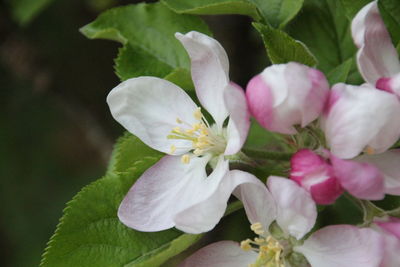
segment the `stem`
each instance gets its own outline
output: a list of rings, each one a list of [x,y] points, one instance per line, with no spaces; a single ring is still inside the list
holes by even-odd
[[[400,218],[400,207],[397,208],[392,210],[386,211],[386,213],[387,215],[395,217]]]
[[[268,151],[264,150],[247,148],[243,148],[242,151],[247,155],[251,157],[265,159],[277,160],[284,161],[289,161],[292,156],[292,153],[282,152]]]
[[[237,200],[238,201],[235,201],[229,204],[225,212],[224,216],[226,216],[232,213],[234,213],[234,212],[243,208],[243,203],[241,201]]]
[[[372,222],[374,217],[381,217],[387,214],[388,213],[375,205],[371,202],[367,200],[364,200],[358,199],[354,197],[346,192],[345,196],[360,208],[363,213],[363,224],[360,226],[369,226]]]

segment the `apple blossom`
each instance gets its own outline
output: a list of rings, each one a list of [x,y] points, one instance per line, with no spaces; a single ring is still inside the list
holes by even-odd
[[[400,97],[400,65],[399,56],[391,40],[390,36],[380,15],[377,4],[377,1],[373,1],[362,8],[353,19],[351,28],[354,41],[359,50],[357,54],[357,62],[360,73],[367,82],[379,89],[387,91],[396,94]]]
[[[373,86],[366,84],[359,86],[354,86],[340,83],[333,86],[321,121],[322,129],[324,130],[326,139],[332,153],[338,157],[346,159],[357,157],[363,150],[371,154],[384,152],[394,144],[400,136],[400,120],[397,118],[400,113],[400,104],[395,95],[381,90],[376,90]]]
[[[229,266],[237,267],[250,266],[270,266],[279,267],[292,266],[301,267],[305,266],[320,267],[378,267],[382,261],[383,251],[383,240],[380,234],[370,228],[360,228],[349,225],[333,225],[325,227],[313,233],[304,240],[304,236],[308,233],[315,224],[317,215],[316,206],[308,193],[294,182],[288,179],[280,177],[269,177],[267,182],[269,190],[265,189],[263,201],[249,193],[246,188],[239,186],[235,193],[243,202],[249,220],[252,224],[251,228],[258,236],[253,240],[247,239],[238,244],[231,241],[223,241],[212,244],[203,248],[185,260],[180,266],[184,267]],[[275,220],[276,224],[270,224]]]
[[[391,190],[385,187],[384,175],[377,167],[372,164],[365,162],[361,162],[353,160],[344,160],[337,157],[325,150],[322,156],[308,149],[302,149],[294,154],[291,160],[291,165],[290,178],[295,181],[309,192],[312,196],[315,202],[319,204],[332,204],[345,190],[354,196],[361,199],[376,200],[383,199],[385,193]]]
[[[119,207],[118,216],[125,225],[141,231],[160,231],[174,226],[186,232],[195,233],[207,231],[213,228],[222,216],[225,210],[229,196],[236,186],[244,183],[257,186],[261,182],[252,176],[237,176],[237,171],[229,172],[229,161],[224,157],[239,152],[246,138],[250,122],[243,90],[230,82],[228,75],[229,62],[225,51],[217,41],[199,32],[190,32],[184,35],[177,32],[176,37],[184,46],[191,60],[191,73],[197,96],[201,104],[210,113],[216,124],[210,123],[203,115],[200,109],[183,90],[171,82],[155,77],[138,77],[123,82],[110,92],[107,99],[112,115],[119,123],[149,146],[157,150],[168,154],[142,175],[129,191]],[[213,163],[214,171],[207,176],[206,167],[209,162]],[[229,116],[227,127],[223,124]]]
[[[395,267],[399,266],[400,260],[400,253],[399,255],[400,247],[400,219],[392,217],[387,217],[385,218],[375,218],[373,223],[372,228],[379,232],[383,238],[384,242],[384,255],[380,267]]]
[[[256,76],[248,83],[246,91],[246,96],[250,111],[252,114],[263,127],[269,130],[285,134],[294,134],[297,132],[293,125],[300,125],[304,127],[317,118],[321,113],[329,92],[329,85],[324,75],[316,69],[308,67],[299,63],[291,62],[292,63],[273,65],[268,67],[260,74]]]

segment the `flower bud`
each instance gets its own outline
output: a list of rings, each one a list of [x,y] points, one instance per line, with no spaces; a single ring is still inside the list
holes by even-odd
[[[310,150],[306,149],[302,149],[293,155],[291,162],[290,178],[296,182],[310,193],[316,203],[321,204],[332,204],[344,192],[339,181],[336,177],[332,166],[322,157]]]
[[[318,70],[296,63],[292,62],[287,64],[273,65],[267,68],[260,74],[256,76],[248,83],[246,91],[246,96],[251,113],[262,126],[268,130],[285,134],[296,134],[295,124],[304,127],[317,118],[322,111],[329,92],[329,85],[324,75]]]

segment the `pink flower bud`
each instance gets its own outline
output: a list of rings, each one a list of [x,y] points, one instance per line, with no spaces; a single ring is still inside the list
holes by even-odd
[[[296,134],[296,129],[292,126],[297,125],[304,127],[317,118],[321,113],[324,107],[325,102],[328,96],[329,86],[325,76],[318,70],[296,63],[292,62],[287,64],[273,65],[267,68],[260,74],[254,77],[247,85],[246,96],[251,113],[263,127],[269,130],[285,134]]]
[[[377,80],[376,84],[376,88],[380,89],[381,90],[396,94],[399,98],[400,96],[400,73],[390,77],[383,77]]]
[[[338,179],[336,177],[332,166],[322,157],[310,150],[307,149],[303,149],[294,154],[291,160],[291,165],[290,178],[295,181],[309,192],[312,196],[315,202],[319,204],[329,204],[334,203],[337,198],[343,193],[343,190]]]

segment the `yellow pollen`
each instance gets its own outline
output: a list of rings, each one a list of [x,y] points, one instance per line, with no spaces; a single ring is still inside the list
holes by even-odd
[[[175,153],[176,149],[176,146],[175,145],[171,145],[170,150],[170,154],[171,154]]]
[[[181,128],[179,127],[174,127],[172,130],[172,132],[177,133],[181,133]]]
[[[193,116],[196,118],[194,119],[201,120],[203,116],[203,114],[201,112],[201,108],[198,108],[194,111]]]
[[[185,164],[188,164],[190,161],[190,156],[187,154],[183,155],[181,158],[181,162]]]
[[[251,240],[249,239],[247,239],[243,241],[240,244],[241,249],[243,249],[245,251],[250,251],[252,248],[250,244]]]
[[[257,233],[261,233],[258,237],[254,238],[254,241],[249,239],[244,240],[240,244],[241,249],[245,251],[249,251],[251,250],[258,253],[258,256],[255,262],[249,265],[251,267],[285,267],[283,252],[283,248],[279,242],[273,237],[269,235],[264,234],[264,229],[261,223],[255,223],[251,225],[251,230]]]
[[[374,148],[373,148],[369,146],[368,145],[364,151],[366,154],[371,155],[375,154],[375,152]]]

